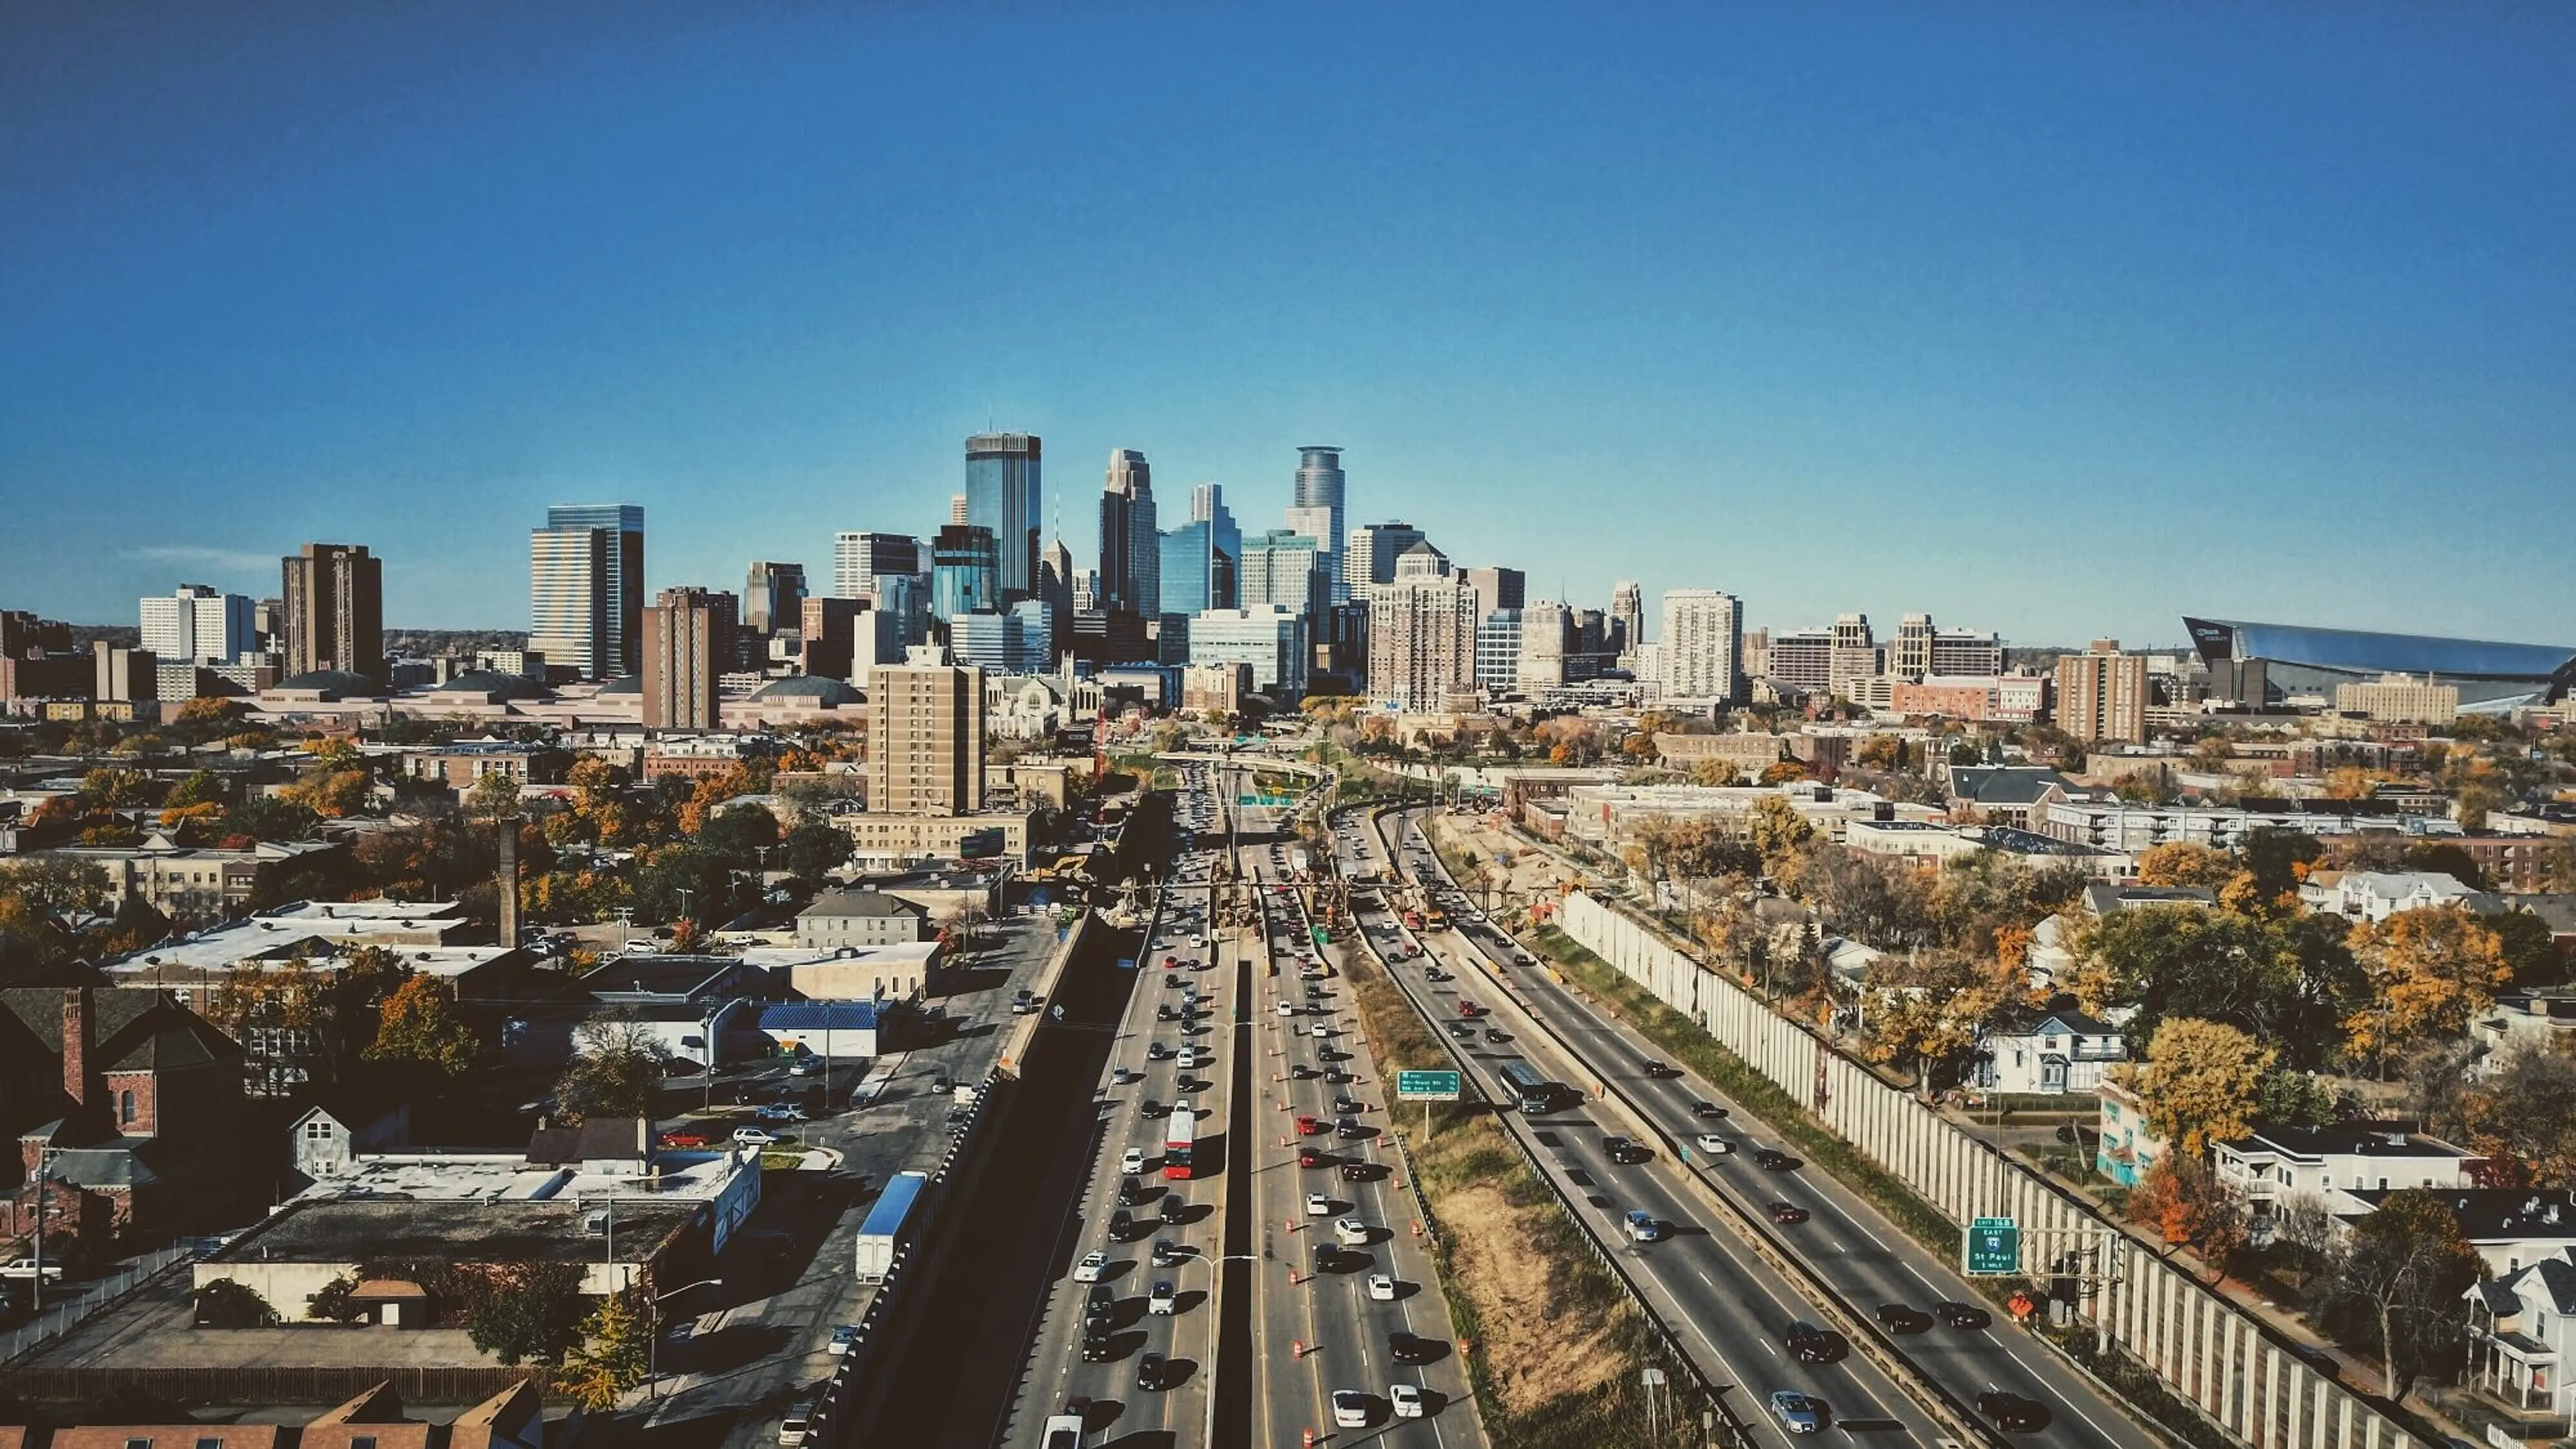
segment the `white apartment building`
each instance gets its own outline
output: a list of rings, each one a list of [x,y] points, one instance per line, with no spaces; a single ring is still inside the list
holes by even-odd
[[[173,595],[146,597],[139,601],[141,648],[151,652],[161,664],[235,663],[242,654],[256,650],[255,603],[249,596],[223,593],[203,584],[183,584]]]
[[[1275,602],[1234,609],[1207,609],[1193,616],[1188,631],[1191,664],[1238,663],[1250,665],[1254,690],[1267,693],[1303,694],[1310,651],[1307,619],[1301,610]]]
[[[1668,590],[1663,597],[1659,668],[1664,696],[1674,698],[1733,700],[1738,697],[1742,674],[1741,605],[1736,596],[1713,589]]]

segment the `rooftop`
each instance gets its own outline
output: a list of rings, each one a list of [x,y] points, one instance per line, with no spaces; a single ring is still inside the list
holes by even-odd
[[[2545,1239],[2563,1239],[2576,1244],[2576,1196],[2568,1191],[2508,1188],[2420,1188],[2453,1209],[2465,1237],[2473,1242]],[[2397,1189],[2349,1190],[2342,1194],[2374,1210]]]
[[[569,1185],[558,1198],[511,1201],[505,1210],[496,1210],[495,1200],[465,1197],[342,1196],[292,1202],[259,1229],[234,1240],[213,1261],[353,1262],[412,1259],[476,1262],[601,1261],[611,1246],[583,1231],[585,1214],[605,1207],[608,1194],[616,1192],[616,1261],[641,1262],[652,1259],[662,1242],[704,1205],[702,1197],[649,1197],[630,1183],[602,1183],[591,1196],[577,1200]]]
[[[2271,1151],[2314,1161],[2327,1156],[2350,1156],[2434,1158],[2464,1158],[2472,1155],[2461,1148],[2434,1138],[2417,1135],[2412,1122],[2344,1122],[2316,1128],[2259,1124],[2249,1135],[2219,1144],[2243,1156]]]

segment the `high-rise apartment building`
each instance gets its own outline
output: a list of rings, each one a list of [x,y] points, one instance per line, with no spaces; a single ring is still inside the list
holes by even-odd
[[[1931,641],[1929,675],[1945,677],[1961,676],[1980,677],[2002,674],[2005,666],[2005,643],[1997,633],[1944,629],[1935,631]]]
[[[747,628],[762,638],[801,626],[803,602],[809,594],[802,564],[754,560],[749,566],[744,596]]]
[[[1281,528],[1244,541],[1242,557],[1236,571],[1236,591],[1239,607],[1252,610],[1276,604],[1292,609],[1307,620],[1311,629],[1331,607],[1331,580],[1327,571],[1329,556],[1316,538]]]
[[[985,769],[984,739],[985,697],[982,670],[953,663],[949,652],[937,646],[911,648],[903,663],[875,668],[869,676],[870,753],[868,763],[869,811],[873,814],[953,816],[978,812],[983,802]]]
[[[1477,628],[1477,647],[1474,683],[1490,696],[1510,693],[1518,689],[1521,650],[1522,610],[1514,608],[1491,611],[1481,615]]]
[[[623,661],[612,650],[609,616],[614,604],[607,583],[610,556],[618,536],[604,528],[535,528],[530,535],[530,649],[554,668],[563,668],[582,679],[614,678],[624,673]]]
[[[1460,576],[1477,594],[1480,617],[1501,610],[1518,610],[1526,605],[1526,577],[1523,571],[1499,566],[1464,569]]]
[[[1742,677],[1741,606],[1735,595],[1712,589],[1676,589],[1663,594],[1658,657],[1662,690],[1666,697],[1730,701],[1739,697]]]
[[[319,670],[334,670],[366,676],[382,685],[388,676],[382,638],[382,565],[364,546],[308,542],[298,554],[282,558],[282,592],[286,640],[284,667],[288,676]]]
[[[1367,690],[1371,697],[1401,710],[1426,711],[1443,708],[1451,696],[1474,685],[1479,623],[1474,590],[1451,572],[1446,559],[1426,542],[1417,540],[1397,561],[1389,582],[1368,585],[1362,596],[1367,604]]]
[[[1784,686],[1808,692],[1826,690],[1831,679],[1834,637],[1829,629],[1804,629],[1779,632],[1769,639],[1767,677]]]
[[[1622,580],[1614,586],[1610,610],[1615,634],[1612,644],[1618,652],[1625,653],[1646,642],[1641,586],[1638,582]]]
[[[1290,510],[1285,521],[1288,528],[1316,539],[1326,556],[1327,576],[1337,581],[1334,602],[1346,602],[1351,595],[1338,582],[1342,576],[1338,565],[1347,530],[1346,477],[1340,462],[1342,448],[1329,445],[1302,445]]]
[[[1100,507],[1099,594],[1096,607],[1105,610],[1122,610],[1147,619],[1160,611],[1159,529],[1149,463],[1141,450],[1117,449],[1110,455]]]
[[[548,510],[545,532],[600,530],[608,535],[603,546],[604,562],[584,586],[600,596],[603,621],[595,644],[596,664],[582,670],[591,677],[614,677],[641,672],[641,622],[644,606],[644,510],[640,505],[622,504],[552,505]],[[532,617],[537,597],[532,567]],[[532,640],[531,649],[544,653]],[[548,652],[549,664],[558,661]]]
[[[1831,651],[1828,662],[1827,690],[1837,698],[1851,699],[1856,697],[1861,681],[1874,678],[1882,672],[1882,656],[1865,613],[1847,613],[1838,616],[1831,630]]]
[[[944,622],[975,611],[997,611],[1001,604],[1000,565],[996,541],[990,530],[978,525],[950,524],[939,530],[932,543],[930,614]]]
[[[1415,545],[1425,541],[1424,533],[1408,523],[1395,521],[1351,529],[1347,536],[1343,564],[1343,576],[1350,597],[1357,599],[1361,588],[1391,582],[1394,578],[1397,560]]]
[[[1519,610],[1520,621],[1519,636],[1520,653],[1516,673],[1518,685],[1524,692],[1557,688],[1568,682],[1567,657],[1575,644],[1573,611],[1563,602],[1543,599],[1532,601]],[[1488,611],[1480,617],[1492,617]]]
[[[970,437],[966,444],[966,523],[989,529],[997,549],[999,603],[1009,603],[1036,593],[1042,520],[1041,439],[1026,433],[991,433]]]
[[[2149,690],[2146,657],[2121,654],[2117,640],[2095,640],[2086,654],[2061,656],[2057,664],[2055,724],[2064,733],[2086,744],[2108,741],[2139,742],[2145,740]]]
[[[248,596],[222,593],[206,584],[182,584],[173,595],[146,597],[139,600],[141,646],[163,664],[236,663],[240,655],[257,649],[254,602]]]
[[[649,729],[712,730],[719,727],[719,680],[735,663],[735,646],[741,629],[740,602],[732,593],[679,586],[661,591],[644,615],[641,640],[644,655],[642,673],[643,723]]]
[[[920,540],[911,535],[871,532],[838,532],[834,539],[834,596],[845,599],[873,599],[885,607],[879,595],[879,580],[892,575],[910,579],[923,574]]]

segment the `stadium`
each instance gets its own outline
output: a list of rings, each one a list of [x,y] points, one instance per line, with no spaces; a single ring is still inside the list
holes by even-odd
[[[2489,713],[2563,698],[2576,680],[2576,646],[2552,646],[2188,617],[2183,620],[2199,654],[2210,670],[2212,694],[2257,709],[2299,694],[2332,694],[2336,684],[2371,681],[2390,674],[2411,675],[2458,687],[2461,709]]]

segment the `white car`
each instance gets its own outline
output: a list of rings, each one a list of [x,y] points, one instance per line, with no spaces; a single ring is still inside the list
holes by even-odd
[[[1397,1298],[1397,1281],[1389,1274],[1371,1274],[1366,1281],[1366,1296],[1373,1301],[1391,1302]]]
[[[1285,1017],[1295,1017],[1298,1013],[1298,1008],[1294,1003],[1284,1000],[1277,1003],[1275,1009],[1278,1016]]]
[[[1332,1210],[1332,1200],[1323,1193],[1308,1193],[1304,1199],[1305,1213],[1309,1216],[1329,1216]]]
[[[1152,1286],[1148,1296],[1148,1312],[1155,1315],[1172,1316],[1176,1310],[1176,1286],[1169,1280],[1157,1280]]]
[[[783,1140],[775,1134],[757,1127],[739,1127],[733,1131],[731,1139],[736,1145],[753,1146],[766,1146],[773,1145]]]
[[[1142,1148],[1130,1147],[1123,1152],[1120,1162],[1120,1170],[1123,1175],[1136,1175],[1144,1172],[1145,1162],[1145,1154]]]
[[[1364,1221],[1355,1217],[1345,1217],[1334,1221],[1333,1228],[1338,1243],[1349,1246],[1364,1246],[1371,1241],[1370,1229]]]
[[[1715,1156],[1732,1154],[1735,1150],[1735,1145],[1730,1139],[1714,1133],[1705,1133],[1697,1135],[1693,1142],[1697,1150],[1706,1155]]]
[[[1336,1427],[1356,1429],[1369,1427],[1371,1407],[1367,1396],[1358,1390],[1338,1389],[1331,1394],[1332,1410]]]
[[[1056,1415],[1048,1418],[1044,1423],[1041,1440],[1042,1449],[1081,1449],[1085,1421],[1081,1415]]]
[[[1387,1394],[1394,1418],[1421,1418],[1424,1414],[1424,1403],[1420,1386],[1400,1383],[1390,1385]]]
[[[1104,1251],[1094,1250],[1080,1260],[1073,1270],[1073,1280],[1078,1283],[1096,1283],[1101,1281],[1109,1259]]]
[[[1329,1037],[1331,1033],[1329,1023],[1319,1021],[1312,1026],[1311,1031],[1313,1037],[1320,1039]]]

